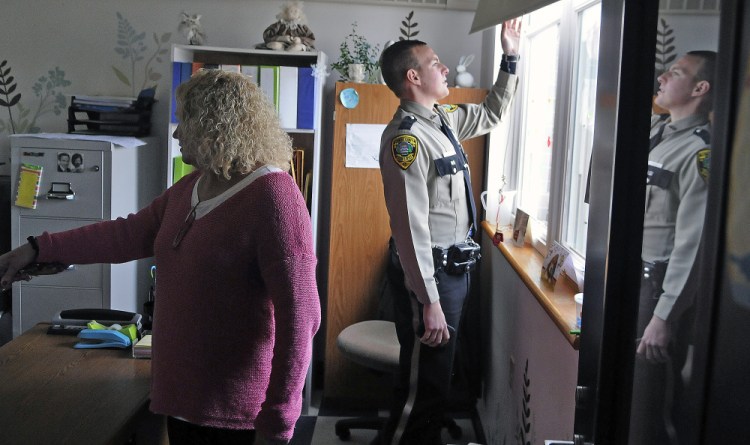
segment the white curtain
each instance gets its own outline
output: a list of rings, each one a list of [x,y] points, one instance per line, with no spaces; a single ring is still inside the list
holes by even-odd
[[[506,20],[521,16],[529,12],[536,10],[554,2],[556,0],[479,0],[472,26],[470,33],[483,30],[489,27],[496,26]]]

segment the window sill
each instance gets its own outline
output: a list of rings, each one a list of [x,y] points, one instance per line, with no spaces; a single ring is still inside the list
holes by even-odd
[[[554,288],[549,284],[541,280],[541,272],[544,259],[534,248],[527,244],[522,247],[513,244],[510,231],[503,231],[505,241],[497,246],[501,252],[539,303],[574,349],[579,350],[579,334],[571,334],[571,330],[575,329],[576,311],[574,296],[578,291],[578,286],[565,275],[561,276]],[[491,239],[495,232],[495,226],[485,221],[482,224],[487,235]]]

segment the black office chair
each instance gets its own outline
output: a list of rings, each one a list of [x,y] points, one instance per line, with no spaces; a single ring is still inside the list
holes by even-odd
[[[398,370],[400,345],[396,333],[395,325],[392,321],[378,320],[368,320],[353,324],[341,331],[337,338],[337,344],[342,354],[354,362],[373,370],[392,374],[396,374]],[[335,433],[342,440],[348,440],[351,436],[351,429],[381,430],[387,419],[383,417],[359,417],[357,418],[341,419],[335,423]],[[445,418],[444,425],[453,439],[459,439],[462,435],[462,430],[452,418]],[[373,445],[379,443],[379,435],[372,441]]]

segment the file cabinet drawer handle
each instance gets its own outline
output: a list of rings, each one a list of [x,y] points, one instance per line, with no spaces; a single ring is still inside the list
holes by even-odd
[[[57,182],[52,182],[49,190],[47,193],[47,199],[58,199],[73,200],[75,196],[75,193],[71,187],[71,183]]]

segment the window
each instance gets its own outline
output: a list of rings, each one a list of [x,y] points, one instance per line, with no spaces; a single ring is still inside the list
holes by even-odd
[[[509,179],[507,189],[517,190],[515,206],[529,213],[532,219],[532,231],[535,246],[542,254],[546,254],[548,241],[558,241],[582,257],[585,253],[588,215],[588,204],[584,203],[593,138],[601,7],[599,0],[561,0],[525,16],[518,74],[521,79],[509,130],[508,151],[503,157],[503,171]],[[498,55],[502,52],[499,40],[500,34],[498,27],[496,47]],[[489,177],[488,183],[498,182]],[[489,168],[490,176],[496,168]]]
[[[527,29],[523,55],[527,67],[522,74],[522,101],[518,146],[520,150],[520,164],[518,169],[521,173],[521,183],[518,189],[518,204],[542,226],[546,225],[549,211],[550,179],[552,160],[552,146],[556,108],[559,42],[560,36],[560,3],[555,3],[529,16],[524,25]]]
[[[588,183],[589,166],[593,144],[596,86],[599,44],[601,3],[597,3],[580,11],[577,15],[578,19],[577,48],[574,79],[575,87],[573,96],[574,104],[571,114],[570,129],[572,133],[567,157],[563,204],[561,240],[564,244],[582,256],[585,254],[589,206],[585,199]]]

